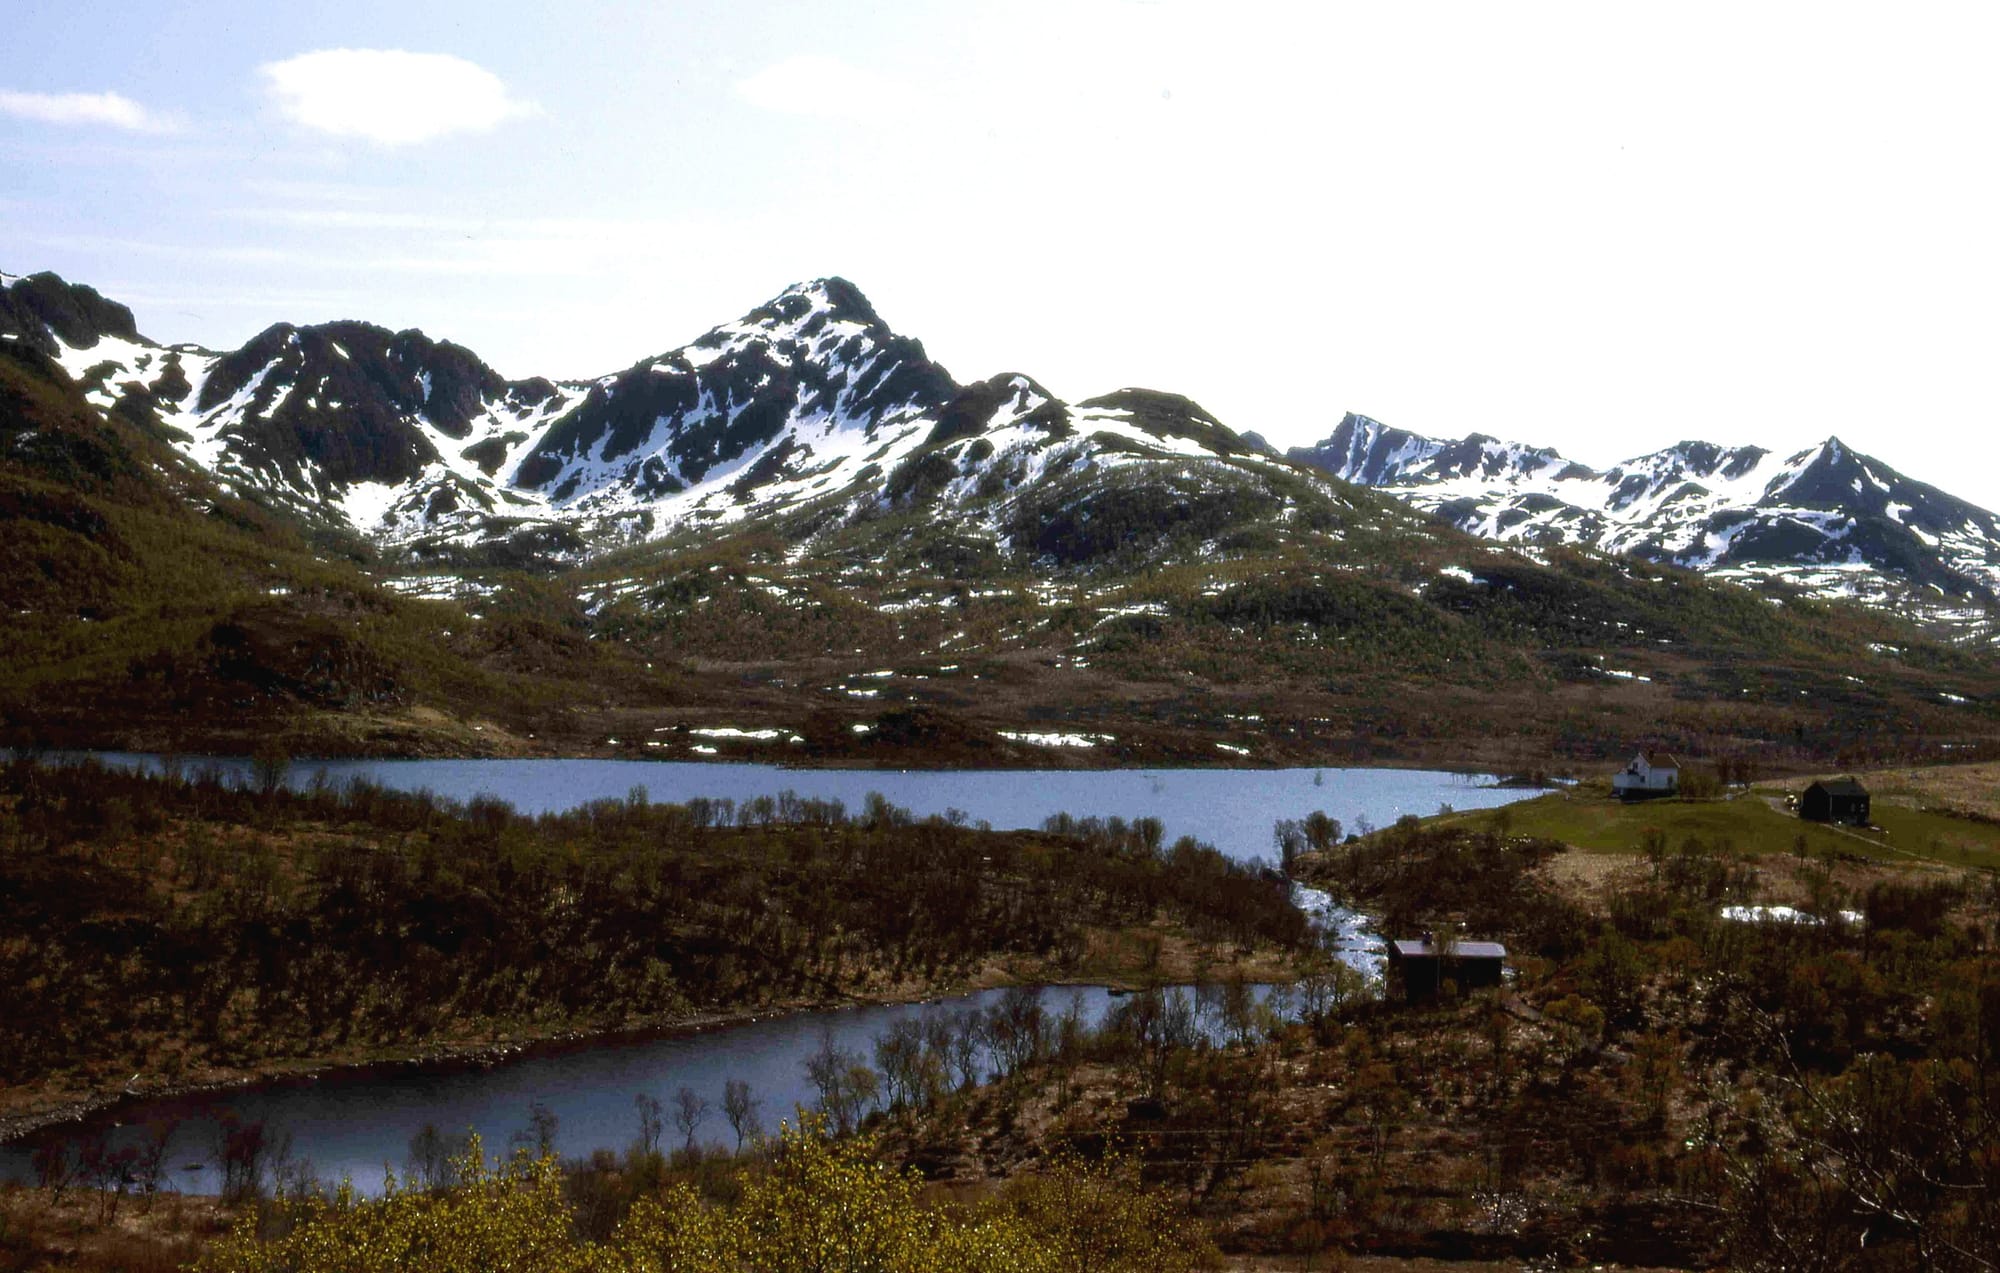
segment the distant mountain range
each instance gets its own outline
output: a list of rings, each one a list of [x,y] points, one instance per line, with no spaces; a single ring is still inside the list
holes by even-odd
[[[2000,517],[1903,474],[1833,438],[1787,457],[1756,447],[1727,448],[1691,440],[1599,471],[1566,459],[1553,450],[1472,434],[1457,440],[1431,439],[1349,413],[1323,443],[1288,451],[1289,457],[1351,482],[1379,489],[1483,538],[1521,545],[1570,544],[1698,570],[1723,578],[1779,582],[1818,596],[1852,598],[1962,630],[1985,631],[2000,585]]]

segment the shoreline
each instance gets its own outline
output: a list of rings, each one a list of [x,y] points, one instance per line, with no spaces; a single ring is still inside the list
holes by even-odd
[[[798,756],[775,750],[748,750],[743,754],[687,757],[637,754],[627,749],[585,749],[517,755],[474,752],[428,753],[388,751],[297,755],[286,759],[292,773],[310,777],[313,767],[334,764],[469,762],[495,763],[608,762],[642,765],[694,765],[773,769],[785,772],[874,772],[928,774],[976,773],[1275,772],[1318,770],[1372,771],[1389,770],[1432,772],[1491,777],[1490,789],[1540,787],[1531,773],[1507,772],[1508,767],[1466,759],[1436,759],[1423,756],[1260,760],[1221,755],[1200,761],[1178,756],[1149,760],[1120,756],[1099,761],[1086,749],[1050,748],[1040,755],[925,760],[923,754],[885,757],[863,753]],[[175,760],[190,777],[206,762],[254,763],[251,753],[231,750],[166,750],[127,745],[69,745],[35,749],[43,759],[88,758],[110,755]]]
[[[63,1123],[82,1123],[127,1105],[267,1085],[316,1082],[332,1076],[403,1070],[486,1068],[520,1056],[587,1048],[612,1043],[663,1038],[750,1023],[771,1016],[921,1001],[938,995],[939,990],[919,995],[856,996],[788,1002],[752,1009],[723,1009],[686,1016],[599,1029],[571,1026],[521,1034],[414,1045],[406,1049],[374,1048],[275,1059],[212,1077],[126,1087],[115,1094],[100,1093],[0,1116],[0,1146],[16,1142]]]
[[[513,1035],[422,1044],[400,1049],[379,1048],[271,1059],[246,1069],[186,1080],[153,1084],[30,1105],[20,1113],[0,1113],[0,1147],[10,1146],[65,1123],[85,1123],[133,1105],[267,1085],[306,1084],[330,1078],[407,1070],[489,1068],[520,1057],[586,1050],[607,1045],[698,1034],[780,1016],[922,1002],[1020,985],[1043,987],[1096,986],[1132,992],[1153,984],[1176,984],[1192,980],[1191,976],[1133,976],[1110,970],[1055,977],[1013,976],[991,969],[975,977],[911,990],[786,1001],[752,1008],[720,1008],[686,1016],[601,1028],[570,1026]],[[1278,952],[1260,950],[1231,964],[1248,975]]]

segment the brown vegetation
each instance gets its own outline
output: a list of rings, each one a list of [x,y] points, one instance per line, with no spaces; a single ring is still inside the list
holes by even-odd
[[[1294,1002],[1292,1017],[1212,1006],[1217,1032],[1160,1053],[1137,1021],[1061,1047],[961,1106],[893,1115],[890,1143],[932,1175],[961,1181],[1011,1177],[1060,1149],[1122,1145],[1212,1224],[1225,1251],[1293,1267],[1339,1267],[1344,1252],[1433,1259],[1540,1260],[1707,1267],[1893,1269],[1983,1269],[2000,1239],[2000,1126],[1986,1081],[2000,1055],[2000,963],[1993,954],[2000,899],[1989,878],[1841,877],[1830,863],[1787,863],[1819,915],[1857,909],[1860,923],[1742,923],[1720,919],[1721,905],[1766,900],[1758,865],[1694,841],[1667,848],[1583,907],[1546,887],[1553,846],[1412,822],[1319,857],[1318,881],[1403,924],[1505,937],[1517,975],[1507,987],[1410,1008],[1362,996]]]
[[[1410,1007],[1383,998],[1331,961],[1262,1002],[1244,982],[1223,980],[1194,995],[1133,993],[1101,1030],[1014,994],[976,1023],[991,1069],[961,1063],[958,1030],[894,1029],[866,1056],[833,1055],[809,1067],[830,1121],[870,1129],[888,1157],[921,1170],[937,1199],[1022,1198],[1075,1163],[1121,1154],[1151,1191],[1203,1225],[1239,1269],[1492,1267],[1501,1261],[1692,1267],[1980,1270],[2000,1238],[2000,1126],[1986,1080],[2000,1061],[2000,890],[1977,872],[1938,877],[1836,860],[1748,858],[1699,840],[1634,848],[1629,871],[1578,897],[1557,888],[1561,845],[1411,818],[1383,832],[1337,843],[1330,825],[1302,838],[1295,867],[1392,924],[1504,938],[1516,976],[1505,986]],[[688,1148],[660,1157],[661,1110],[633,1146],[569,1164],[551,1242],[606,1242],[647,1201],[682,1187],[726,1211],[735,1196],[730,1158]],[[1823,923],[1741,923],[1720,918],[1721,906],[1771,900],[1772,873]],[[688,1138],[707,1111],[677,1110]],[[230,1260],[264,1259],[239,1241]]]
[[[16,1116],[95,1096],[204,1083],[306,1063],[418,1055],[497,1040],[664,1025],[718,1013],[852,999],[906,997],[993,976],[1013,961],[1038,975],[1093,976],[1180,942],[1216,950],[1298,948],[1306,930],[1283,881],[1238,866],[1193,840],[1164,844],[1157,821],[1069,821],[1062,834],[983,831],[942,819],[917,820],[876,796],[852,814],[837,802],[792,797],[654,805],[640,792],[563,815],[523,818],[495,800],[454,803],[361,785],[297,792],[237,789],[211,775],[152,777],[90,765],[50,767],[20,760],[0,767],[0,1018],[0,1102]]]

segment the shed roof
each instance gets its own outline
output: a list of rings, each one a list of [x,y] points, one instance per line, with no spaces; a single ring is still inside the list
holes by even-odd
[[[1393,941],[1392,945],[1398,958],[1436,959],[1442,954],[1461,959],[1504,959],[1507,953],[1501,943],[1486,941],[1460,941],[1451,943],[1447,950],[1441,950],[1437,944],[1422,939]]]
[[[1816,787],[1826,794],[1836,796],[1854,796],[1867,797],[1869,793],[1865,786],[1851,776],[1836,779],[1817,781],[1808,787],[1809,791]]]

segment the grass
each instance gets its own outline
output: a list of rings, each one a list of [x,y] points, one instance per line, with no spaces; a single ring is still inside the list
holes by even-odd
[[[1953,809],[2000,820],[2000,763],[1981,763],[1947,764],[1873,771],[1867,775],[1867,783],[1879,798],[1887,797],[1933,809]]]
[[[1872,808],[1874,821],[1886,832],[1890,843],[1905,852],[1953,866],[1990,870],[2000,869],[2000,826],[1947,815],[1926,809],[1913,808],[1877,801]]]
[[[1691,837],[1712,845],[1725,841],[1738,851],[1755,855],[1793,853],[1801,835],[1813,855],[1854,854],[1881,863],[1918,858],[1960,868],[2000,869],[2000,827],[1915,807],[1876,801],[1872,812],[1880,831],[1840,829],[1801,820],[1770,803],[1783,795],[1780,788],[1760,788],[1725,799],[1697,800],[1675,798],[1627,804],[1585,787],[1558,792],[1496,810],[1449,815],[1443,820],[1470,826],[1505,826],[1510,834],[1544,837],[1594,853],[1639,854],[1649,832],[1660,832],[1669,851]]]

